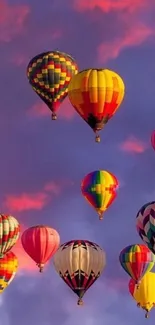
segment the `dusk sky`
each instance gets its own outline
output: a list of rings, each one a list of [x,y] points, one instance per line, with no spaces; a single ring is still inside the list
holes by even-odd
[[[0,145],[1,149],[0,168],[0,204],[2,213],[11,214],[19,220],[22,231],[32,225],[45,224],[54,228],[60,233],[61,243],[74,239],[86,239],[96,242],[107,252],[107,266],[102,275],[84,296],[84,307],[77,307],[77,296],[71,291],[54,270],[52,259],[43,274],[39,273],[34,263],[24,252],[19,242],[13,250],[19,259],[19,270],[15,279],[0,297],[0,325],[133,325],[154,324],[155,311],[151,312],[150,319],[146,320],[144,312],[136,307],[136,303],[128,292],[129,278],[120,266],[118,258],[121,249],[130,244],[142,243],[135,229],[135,217],[142,205],[155,199],[155,154],[150,143],[150,137],[155,125],[155,0],[30,0],[0,0],[0,57],[1,85],[0,108]],[[80,70],[88,68],[106,68],[114,70],[123,78],[126,88],[125,99],[116,114],[101,133],[101,143],[96,145],[93,131],[78,115],[66,98],[58,113],[58,121],[51,121],[51,112],[31,88],[26,77],[26,68],[31,58],[42,52],[55,50],[67,52],[77,60]],[[108,170],[116,176],[120,184],[117,198],[105,214],[103,221],[99,221],[96,213],[81,195],[80,184],[84,176],[97,169]]]

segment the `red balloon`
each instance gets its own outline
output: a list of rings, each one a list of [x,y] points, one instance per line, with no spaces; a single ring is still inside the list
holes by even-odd
[[[54,254],[57,250],[59,246],[60,242],[60,237],[57,231],[56,230],[46,226],[40,225],[32,227],[24,231],[21,238],[22,245],[27,254],[35,261],[40,270],[40,272],[42,272],[45,264]]]
[[[151,143],[154,150],[155,150],[155,129],[152,133],[151,138]]]

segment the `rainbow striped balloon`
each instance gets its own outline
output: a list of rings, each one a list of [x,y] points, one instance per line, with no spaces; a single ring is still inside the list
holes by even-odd
[[[124,248],[121,252],[119,256],[119,260],[122,267],[131,278],[137,283],[142,279],[144,275],[150,271],[153,267],[155,263],[155,255],[149,250],[147,246],[138,244],[134,245],[131,245]]]
[[[83,195],[88,202],[94,207],[98,214],[100,220],[103,219],[103,214],[113,202],[116,196],[116,190],[118,186],[118,182],[115,176],[111,173],[107,171],[102,170],[98,170],[88,174],[82,181],[81,186],[81,190]]]

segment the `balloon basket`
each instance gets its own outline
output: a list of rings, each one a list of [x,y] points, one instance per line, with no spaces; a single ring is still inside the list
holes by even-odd
[[[100,143],[101,140],[99,135],[98,134],[95,138],[96,143]]]
[[[43,273],[43,271],[44,265],[40,264],[35,264],[38,266],[40,274],[41,273]]]
[[[57,120],[57,115],[53,113],[51,117],[52,119],[53,120]]]
[[[83,302],[82,299],[79,299],[77,303],[78,306],[83,306]]]
[[[99,214],[99,219],[100,221],[103,220],[103,214]]]

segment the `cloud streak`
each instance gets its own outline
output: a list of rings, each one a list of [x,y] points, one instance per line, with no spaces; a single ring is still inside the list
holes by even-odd
[[[26,21],[30,13],[30,7],[27,5],[10,5],[4,0],[0,0],[0,41],[3,42],[8,42],[12,41],[12,39],[24,32]]]
[[[121,143],[119,147],[120,149],[121,150],[125,152],[132,153],[141,154],[145,152],[147,148],[147,144],[136,138],[132,136],[128,138],[128,139]]]
[[[105,42],[99,45],[97,52],[98,56],[98,60],[100,63],[104,63],[108,61],[110,59],[115,59],[119,56],[122,51],[128,48],[132,47],[136,47],[142,44],[151,36],[155,35],[155,30],[144,25],[140,23],[138,25],[137,23],[127,30],[126,34],[123,35],[119,38],[114,39],[113,41]]]
[[[36,193],[22,193],[18,195],[7,195],[4,202],[4,207],[14,212],[19,212],[31,210],[41,210],[48,204],[52,201],[53,197],[60,195],[63,190],[67,187],[72,185],[72,181],[67,180],[56,183],[51,181],[44,186],[43,190]]]
[[[97,8],[101,9],[103,12],[108,13],[111,11],[123,11],[125,10],[131,13],[132,12],[134,12],[141,8],[146,7],[148,4],[149,3],[145,0],[134,0],[136,1],[128,0],[84,0],[86,1],[78,0],[74,0],[73,2],[75,10],[83,12],[84,11],[93,10]]]
[[[51,112],[47,106],[42,102],[37,102],[37,103],[33,105],[30,109],[27,110],[27,115],[31,118],[39,118],[50,117],[51,113]],[[76,113],[75,109],[73,108],[68,99],[67,97],[61,105],[57,113],[58,117],[59,118],[64,119],[69,121],[73,119],[75,117]]]

